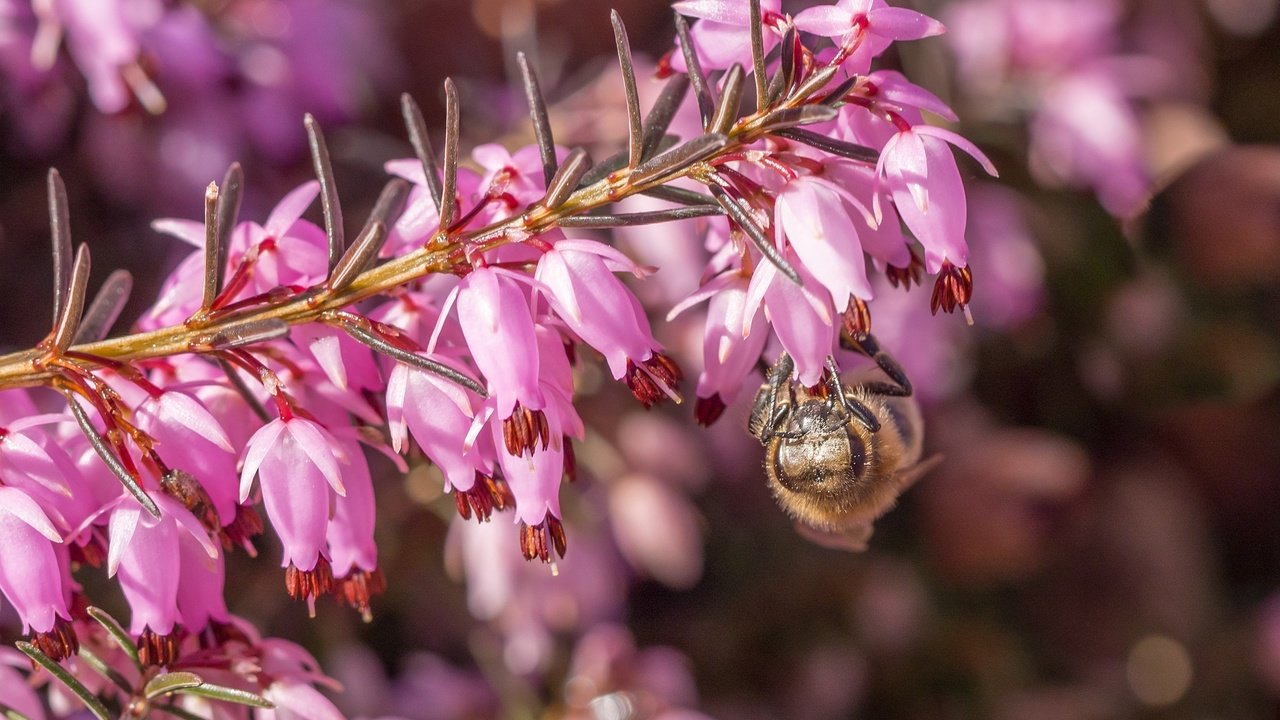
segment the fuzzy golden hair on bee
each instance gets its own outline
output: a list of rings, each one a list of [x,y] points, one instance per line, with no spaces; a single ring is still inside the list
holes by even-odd
[[[799,386],[790,378],[794,363],[784,353],[757,395],[750,422],[750,431],[765,445],[765,473],[772,493],[782,508],[799,523],[822,533],[848,536],[846,546],[864,546],[873,521],[889,510],[903,491],[937,462],[933,459],[922,463],[923,427],[920,411],[902,369],[868,338],[858,348],[876,360],[879,370],[893,381],[888,383],[865,374],[842,380],[831,360],[824,385],[814,388]]]

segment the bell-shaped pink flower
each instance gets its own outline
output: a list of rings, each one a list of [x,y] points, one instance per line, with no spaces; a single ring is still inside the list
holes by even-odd
[[[319,323],[309,323],[293,327],[290,338],[298,345],[307,349],[333,385],[341,391],[353,391],[376,390],[382,388],[382,378],[373,354],[368,347],[351,338],[346,333]]]
[[[506,193],[511,195],[521,207],[539,200],[545,192],[545,182],[539,146],[529,145],[511,152],[501,144],[489,143],[477,146],[472,151],[472,159],[485,171],[479,186],[489,193]],[[557,162],[562,161],[567,155],[567,150],[556,148]]]
[[[377,549],[374,540],[374,522],[375,518],[374,491],[372,480],[362,449],[356,441],[343,441],[343,454],[349,459],[344,471],[346,495],[334,498],[334,512],[326,533],[331,563],[335,576],[341,577],[356,569],[371,571],[377,568]]]
[[[176,643],[164,639],[172,636],[181,618],[177,603],[181,569],[180,534],[188,534],[211,559],[220,552],[198,520],[184,507],[164,494],[154,493],[153,498],[162,513],[157,519],[130,500],[121,500],[112,511],[109,524],[108,574],[117,577],[131,609],[130,631],[139,636],[140,651],[146,655],[148,664],[165,665],[176,659]]]
[[[177,606],[184,628],[198,633],[212,623],[225,624],[230,622],[231,617],[226,606],[224,595],[225,581],[225,556],[221,551],[211,556],[198,537],[187,533],[178,533],[180,568],[176,599]]]
[[[228,249],[228,282],[232,281],[234,272],[247,255],[252,258],[253,266],[235,300],[266,292],[282,285],[309,286],[324,279],[327,274],[327,241],[323,230],[311,223],[300,218],[317,196],[319,188],[317,181],[310,181],[293,190],[278,203],[263,226],[253,222],[241,222],[231,233]],[[161,219],[151,223],[154,230],[174,237],[196,248],[172,273],[162,287],[159,299],[138,322],[140,328],[149,330],[180,323],[199,309],[202,296],[204,229],[202,222],[178,219]]]
[[[339,468],[338,441],[316,422],[296,416],[285,419],[276,419],[262,427],[250,440],[246,449],[241,475],[240,498],[242,502],[248,498],[255,474],[260,478],[265,509],[284,546],[282,566],[292,566],[305,573],[315,569],[325,546],[325,531],[329,520],[330,491],[345,494]]]
[[[886,189],[878,180],[874,168],[861,163],[838,161],[831,161],[824,164],[824,174],[843,191],[857,199],[861,207],[877,207],[881,215],[879,222],[865,222],[861,219],[856,219],[860,244],[862,248],[873,260],[882,272],[886,267],[905,268],[911,264],[912,255],[902,230],[900,220],[892,204],[887,202]]]
[[[347,720],[341,711],[317,689],[308,683],[290,679],[282,679],[271,683],[262,695],[274,705],[273,710],[255,710],[256,720]]]
[[[747,3],[736,0],[681,0],[672,4],[673,9],[683,15],[701,19],[691,27],[691,39],[703,70],[726,69],[737,61],[750,71],[752,67],[749,27],[750,19]],[[781,0],[761,0],[761,11],[767,26],[775,25],[782,20]],[[682,51],[677,51],[671,56],[672,67],[681,72],[687,72]],[[766,53],[778,43],[778,34],[766,30],[763,36]]]
[[[967,211],[964,187],[949,143],[965,151],[981,163],[984,169],[994,177],[998,174],[988,158],[972,143],[953,132],[938,127],[918,125],[902,129],[882,149],[876,172],[884,176],[892,193],[899,215],[924,247],[926,270],[935,274],[947,260],[958,268],[967,265],[968,250],[965,238]]]
[[[62,538],[43,510],[28,494],[14,487],[0,487],[0,590],[17,611],[25,633],[47,633],[53,631],[58,618],[69,622],[70,616],[64,585],[64,580],[53,545],[62,543]]]
[[[196,478],[209,497],[221,523],[226,524],[235,517],[237,501],[235,478],[235,452],[225,431],[217,419],[200,401],[183,391],[171,390],[147,398],[137,408],[138,425],[157,441],[155,449],[169,467],[181,470]]]
[[[778,272],[774,265],[763,261],[754,271],[748,289],[745,313],[753,318],[763,300],[767,317],[784,348],[795,360],[796,376],[805,386],[815,386],[821,382],[827,357],[834,351],[838,328],[829,297],[820,297],[809,289],[818,284],[802,265],[796,268],[805,284],[802,288]],[[793,253],[788,259],[795,265]]]
[[[474,402],[468,391],[450,380],[399,363],[392,371],[387,387],[387,419],[393,448],[398,452],[403,449],[407,433],[411,433],[423,452],[444,473],[447,487],[459,491],[467,491],[473,486],[476,472],[485,470],[477,453],[469,452],[465,441],[474,419]],[[446,365],[452,364],[440,358],[432,358]]]
[[[40,427],[64,422],[70,418],[60,414],[37,414],[33,405],[30,416],[14,420],[0,430],[0,476],[6,485],[21,489],[36,501],[55,524],[65,532],[80,526],[100,509],[91,493],[83,491],[84,481],[79,470],[58,439]]]
[[[890,6],[883,0],[840,0],[835,5],[821,5],[805,9],[795,16],[795,26],[802,31],[835,39],[838,44],[846,45],[861,32],[860,44],[853,48],[845,67],[849,72],[866,73],[872,59],[884,52],[893,41],[920,39],[945,33],[945,27],[938,21],[910,9]]]
[[[787,183],[778,193],[775,208],[775,224],[806,268],[830,294],[836,308],[845,308],[852,298],[867,300],[874,296],[867,276],[865,259],[856,226],[867,222],[854,219],[848,206],[861,204],[829,180],[806,175],[802,175]]]
[[[134,26],[123,4],[94,0],[58,0],[53,3],[57,17],[67,37],[67,47],[86,79],[94,103],[103,113],[114,113],[124,110],[130,100],[130,92],[122,74],[122,67],[136,63],[140,50],[140,29]]]
[[[458,286],[456,300],[459,321],[473,360],[485,378],[495,412],[501,420],[510,417],[518,403],[528,411],[540,410],[544,403],[538,384],[538,361],[534,325],[528,299],[513,279],[494,269],[485,267],[472,271]]]
[[[544,395],[548,400],[545,413],[549,443],[546,449],[528,456],[518,456],[508,453],[498,453],[498,461],[515,500],[517,520],[531,528],[545,525],[549,517],[557,520],[560,516],[559,489],[566,470],[566,444],[569,436],[581,438],[585,429],[572,403],[572,373],[562,341],[555,331],[546,327],[539,327],[537,336],[539,352],[543,360],[541,378]],[[502,427],[491,424],[495,444],[504,442]]]
[[[627,270],[642,276],[644,271],[615,249],[590,240],[561,240],[540,258],[535,276],[549,291],[549,298],[557,314],[576,335],[604,356],[615,379],[621,379],[626,375],[628,361],[641,362],[651,357],[656,345],[648,321],[633,293],[616,278],[614,268]]]
[[[674,307],[668,316],[668,321],[694,304],[709,299],[703,337],[703,369],[698,378],[695,416],[700,424],[709,426],[717,420],[727,405],[737,397],[748,374],[753,371],[764,349],[769,333],[763,314],[756,312],[747,313],[749,278],[738,271],[730,271],[714,278],[687,299]]]

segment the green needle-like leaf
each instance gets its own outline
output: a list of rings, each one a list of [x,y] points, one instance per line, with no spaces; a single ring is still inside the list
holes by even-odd
[[[112,720],[110,713],[101,700],[86,687],[65,668],[30,643],[23,641],[19,641],[15,645],[22,652],[28,656],[66,686],[81,700],[92,715],[99,720]]]
[[[258,708],[271,709],[275,707],[273,703],[260,695],[239,689],[206,683],[197,686],[179,689],[180,693],[195,695],[221,701],[230,702]]]
[[[130,659],[140,673],[144,670],[138,654],[138,650],[133,640],[115,619],[104,610],[95,606],[87,607],[87,613],[105,629]]]
[[[144,695],[149,701],[175,692],[204,684],[203,678],[193,672],[177,671],[158,675],[149,682],[144,689]]]

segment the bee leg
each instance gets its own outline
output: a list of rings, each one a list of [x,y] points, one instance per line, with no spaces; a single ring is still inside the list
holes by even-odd
[[[886,352],[880,348],[873,335],[867,334],[856,337],[841,332],[840,340],[841,346],[852,351],[859,352],[873,359],[881,370],[888,376],[892,383],[874,381],[863,384],[867,390],[875,394],[899,397],[909,397],[914,393],[909,379],[900,365]]]
[[[766,385],[762,387],[756,398],[749,421],[749,429],[762,443],[766,443],[773,438],[784,425],[790,407],[794,407],[795,403],[794,392],[791,386],[790,378],[794,368],[794,362],[790,355],[784,351],[775,364],[766,373]],[[790,404],[782,400],[784,386],[788,394]]]
[[[881,426],[879,421],[869,409],[852,395],[844,390],[833,358],[829,355],[826,362],[828,374],[828,390],[832,396],[839,399],[847,415],[857,420],[872,433],[877,432]]]

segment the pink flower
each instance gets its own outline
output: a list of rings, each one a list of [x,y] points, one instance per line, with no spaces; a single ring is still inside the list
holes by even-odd
[[[760,312],[747,312],[749,278],[738,271],[729,271],[712,279],[691,296],[674,307],[668,315],[668,321],[695,304],[709,299],[702,344],[703,354],[703,369],[698,378],[695,415],[699,423],[710,426],[738,395],[747,376],[755,369],[769,336],[767,322]]]
[[[282,566],[291,566],[304,573],[312,571],[321,562],[330,510],[330,491],[345,495],[339,468],[339,443],[331,434],[316,422],[297,416],[270,421],[254,434],[247,446],[240,478],[240,501],[247,501],[255,475],[259,476],[266,511],[284,546]]]
[[[383,166],[388,173],[405,179],[413,183],[403,211],[391,230],[382,252],[383,257],[398,255],[423,245],[439,227],[439,217],[434,200],[429,193],[422,164],[417,158],[390,160]],[[457,179],[457,195],[462,198],[472,198],[480,193],[481,177],[472,169],[460,166]]]
[[[136,64],[140,49],[139,28],[132,23],[122,3],[102,0],[57,0],[54,4],[58,20],[67,36],[67,47],[88,82],[91,97],[100,110],[107,113],[120,112],[129,103],[130,93],[121,72],[128,65],[141,74]]]
[[[308,286],[324,279],[327,274],[327,241],[322,229],[300,218],[318,194],[319,186],[316,181],[310,181],[293,190],[276,205],[263,226],[253,222],[241,222],[231,234],[227,256],[228,261],[227,284],[237,283],[240,288],[229,300],[236,300],[266,292],[282,285]],[[152,222],[152,229],[172,236],[197,248],[175,270],[166,281],[156,302],[138,322],[140,329],[153,329],[181,323],[199,309],[202,294],[204,231],[203,222],[177,219],[163,219]],[[241,278],[236,272],[243,262],[246,266]]]
[[[270,684],[262,695],[276,707],[271,710],[255,710],[255,717],[259,720],[345,720],[345,717],[331,701],[310,684],[303,682],[288,680],[280,680]]]
[[[521,540],[526,559],[537,557],[549,563],[553,547],[562,557],[564,553],[564,535],[559,523],[560,513],[559,489],[567,468],[566,445],[570,436],[582,438],[584,427],[572,404],[572,372],[562,340],[556,332],[546,327],[539,327],[537,337],[541,371],[540,378],[544,395],[548,400],[544,414],[549,442],[542,451],[528,456],[517,456],[511,453],[498,453],[498,461],[516,504],[516,519],[523,524]],[[495,444],[500,445],[505,442],[504,429],[494,423],[492,430]]]
[[[1116,217],[1131,217],[1141,210],[1149,192],[1150,180],[1143,163],[1142,130],[1138,116],[1112,74],[1099,70],[1080,72],[1049,85],[1038,105],[1040,110],[1031,122],[1030,165],[1037,179],[1045,184],[1093,187],[1106,210]]]
[[[209,558],[215,558],[219,551],[200,522],[185,508],[164,494],[156,493],[152,496],[162,515],[156,519],[130,499],[122,499],[111,513],[108,574],[117,577],[131,608],[131,630],[139,639],[140,650],[148,664],[164,665],[176,660],[177,644],[164,639],[172,635],[181,619],[178,608],[178,594],[181,572],[180,533],[185,533],[197,542]]]
[[[899,214],[924,248],[926,269],[931,274],[938,272],[945,261],[962,268],[967,264],[968,250],[965,238],[967,211],[964,188],[955,160],[948,143],[960,148],[976,159],[990,175],[998,175],[990,160],[971,142],[955,133],[938,127],[918,125],[903,128],[883,147],[877,167],[877,174],[885,176]]]
[[[672,4],[673,8],[682,15],[703,19],[691,28],[691,37],[703,70],[726,69],[738,61],[750,73],[752,67],[750,36],[748,30],[750,19],[747,2],[736,0],[681,0]],[[782,22],[781,0],[762,0],[761,9],[766,25],[774,25]],[[687,72],[682,52],[676,52],[672,58],[672,67],[681,72]],[[766,54],[778,41],[778,35],[772,32],[764,32]]]
[[[178,542],[180,569],[176,599],[177,606],[184,627],[193,632],[200,632],[211,623],[225,624],[230,622],[231,617],[226,606],[224,595],[225,583],[225,555],[219,551],[211,555],[202,539],[189,533],[179,533]]]
[[[156,440],[156,450],[169,467],[187,472],[198,480],[211,501],[220,521],[224,524],[231,522],[236,514],[237,497],[235,481],[235,452],[223,427],[202,402],[184,392],[175,390],[148,397],[137,408],[138,426]]]
[[[657,479],[644,475],[631,475],[616,481],[608,496],[613,535],[623,556],[635,569],[675,589],[692,588],[702,576],[703,560],[699,517],[688,498]]]
[[[538,358],[533,320],[528,299],[512,279],[501,272],[490,268],[478,268],[466,276],[457,288],[458,318],[472,357],[487,382],[493,408],[501,420],[510,417],[518,404],[527,410],[536,411],[545,405],[538,383]]]
[[[837,185],[827,180],[806,175],[802,175],[786,184],[778,194],[775,209],[775,224],[806,268],[830,294],[836,308],[843,310],[853,298],[869,300],[873,295],[867,275],[863,249],[860,243],[857,226],[872,224],[867,221],[855,220],[847,206],[861,206],[860,202]]]
[[[452,381],[399,363],[393,370],[387,385],[387,419],[393,448],[398,452],[403,449],[407,434],[411,432],[415,440],[424,453],[445,475],[446,487],[461,492],[470,490],[475,481],[476,471],[487,471],[478,453],[469,452],[465,440],[473,423],[475,402],[466,390]],[[433,359],[446,365],[452,364],[438,357]]]
[[[614,248],[589,240],[564,239],[559,241],[539,259],[535,277],[547,290],[546,294],[557,314],[577,336],[604,356],[615,379],[623,378],[629,361],[646,359],[652,354],[655,344],[648,322],[635,297],[614,275],[614,269],[629,271],[640,277],[646,273]]]
[[[373,354],[368,347],[356,341],[344,332],[320,323],[309,323],[293,327],[290,338],[298,345],[307,349],[333,385],[340,390],[356,392],[381,389],[383,385],[382,378]]]
[[[45,720],[46,716],[42,702],[35,690],[17,669],[25,667],[29,670],[29,660],[15,650],[4,648],[0,653],[0,705],[13,710],[29,720]]]
[[[942,34],[946,29],[941,23],[921,13],[905,8],[890,7],[884,0],[840,0],[834,5],[822,5],[808,8],[795,15],[795,26],[802,31],[835,39],[846,53],[852,52],[851,60],[845,67],[851,72],[866,73],[872,59],[884,52],[894,40],[915,40]]]
[[[778,272],[774,265],[764,262],[755,269],[748,287],[745,314],[753,319],[763,301],[766,314],[785,350],[791,354],[796,366],[796,378],[806,386],[815,386],[821,382],[827,357],[834,351],[838,328],[829,297],[819,297],[810,288],[821,287],[791,253],[789,259],[797,268],[805,285],[799,286]]]
[[[62,538],[43,510],[27,493],[12,487],[0,487],[0,590],[18,613],[25,632],[46,633],[52,632],[58,619],[70,620],[65,582],[68,578],[62,574],[53,545],[62,543]]]

